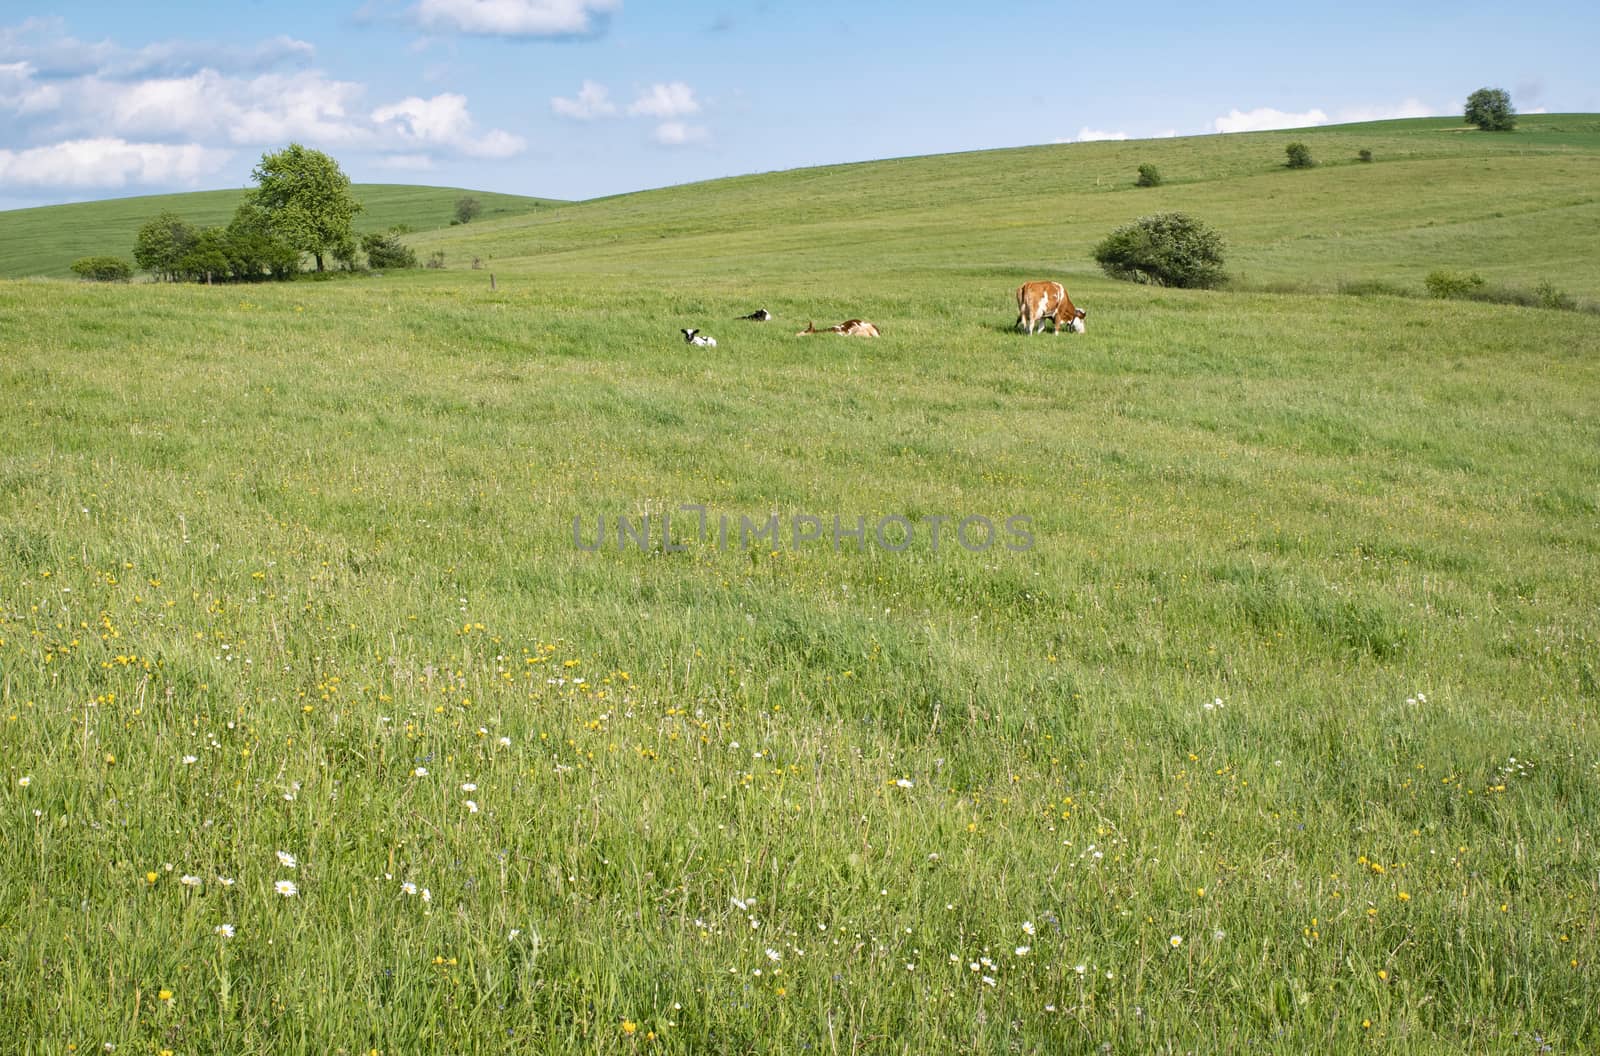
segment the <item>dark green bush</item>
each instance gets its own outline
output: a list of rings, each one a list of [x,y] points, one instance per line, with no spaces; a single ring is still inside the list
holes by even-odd
[[[1437,298],[1468,298],[1476,291],[1483,289],[1486,284],[1484,279],[1480,274],[1456,272],[1444,269],[1436,269],[1426,276],[1424,283],[1430,295]]]
[[[1162,176],[1156,166],[1147,163],[1138,166],[1138,176],[1136,180],[1136,186],[1143,187],[1151,187],[1160,186],[1163,182]]]
[[[1166,213],[1141,218],[1112,232],[1093,251],[1094,258],[1111,277],[1129,281],[1186,288],[1215,288],[1227,281],[1223,266],[1224,241],[1219,234],[1199,220],[1182,213]]]
[[[1544,280],[1535,288],[1534,292],[1538,299],[1540,307],[1562,310],[1576,310],[1578,306],[1575,298],[1554,286],[1549,280]]]
[[[378,233],[373,233],[362,236],[362,245],[367,257],[368,266],[374,269],[400,269],[417,267],[417,259],[414,251],[400,241],[397,236]]]
[[[130,280],[133,272],[133,266],[128,262],[120,258],[111,256],[90,256],[77,259],[70,266],[73,273],[88,281],[112,282],[116,281],[125,282]]]
[[[1357,156],[1359,161],[1369,163],[1373,161],[1373,152],[1369,149],[1364,148],[1359,151]]]
[[[1286,166],[1292,169],[1300,169],[1312,167],[1316,164],[1307,145],[1303,142],[1298,141],[1288,144],[1286,148],[1287,159]]]
[[[1482,88],[1472,93],[1467,100],[1464,116],[1466,121],[1486,131],[1508,131],[1514,129],[1516,122],[1516,113],[1508,93],[1501,89]]]

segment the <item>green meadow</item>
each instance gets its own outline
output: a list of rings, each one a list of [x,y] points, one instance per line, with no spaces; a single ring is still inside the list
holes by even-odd
[[[408,237],[447,268],[246,287],[0,281],[0,1026],[19,1053],[715,1053],[1578,1052],[1600,1046],[1600,726],[1600,315],[1424,298],[1422,276],[1444,267],[1600,302],[1600,116],[1548,114],[1498,136],[1425,120],[1182,140],[1064,145],[766,174],[546,208]],[[1234,290],[1195,293],[1110,282],[1088,256],[1111,227],[1168,208],[1195,213],[1227,237]],[[1025,337],[1012,330],[1018,283],[1053,276],[1088,310],[1087,334]],[[878,324],[878,340],[794,334],[853,316]],[[1281,167],[1296,138],[1322,163],[1308,172]],[[1166,187],[1132,187],[1140,162],[1160,166]],[[1375,279],[1414,297],[1339,293]],[[686,347],[678,328],[702,328],[719,346]]]

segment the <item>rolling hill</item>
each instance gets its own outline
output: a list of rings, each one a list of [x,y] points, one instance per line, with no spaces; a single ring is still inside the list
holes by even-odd
[[[840,271],[1056,274],[1099,281],[1089,249],[1113,227],[1143,214],[1169,210],[1190,211],[1218,228],[1230,242],[1229,267],[1250,285],[1332,290],[1345,280],[1386,279],[1412,284],[1437,267],[1475,269],[1491,281],[1531,285],[1545,279],[1587,298],[1600,298],[1600,255],[1593,252],[1593,232],[1600,228],[1600,115],[1527,115],[1514,133],[1481,133],[1447,119],[1420,119],[1249,134],[1055,145],[832,166],[734,178],[590,201],[471,227],[435,230],[411,240],[420,249],[493,259],[501,270],[615,269],[655,276],[737,279],[796,274],[823,280]],[[1285,169],[1285,145],[1305,140],[1319,165],[1310,171]],[[1135,188],[1135,169],[1145,161],[1157,165],[1167,182],[1158,188]],[[1362,148],[1374,152],[1370,165],[1355,160]]]
[[[70,277],[70,262],[85,255],[112,255],[130,259],[136,232],[144,222],[163,211],[174,211],[196,226],[227,224],[244,193],[238,189],[123,198],[0,212],[0,279],[42,275]],[[547,199],[437,187],[378,184],[355,184],[352,191],[365,208],[357,221],[358,230],[383,230],[402,223],[417,231],[450,225],[456,200],[467,195],[477,197],[482,206],[480,221],[529,213],[558,203]]]

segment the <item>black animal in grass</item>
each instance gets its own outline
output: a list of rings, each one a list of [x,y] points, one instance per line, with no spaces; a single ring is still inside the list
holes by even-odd
[[[742,320],[763,322],[772,320],[773,316],[766,308],[761,308],[750,314],[739,317],[738,318]]]

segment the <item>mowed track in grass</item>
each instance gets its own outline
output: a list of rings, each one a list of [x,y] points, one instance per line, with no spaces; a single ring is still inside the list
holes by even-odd
[[[0,869],[3,1024],[31,1053],[115,1043],[125,1051],[894,1051],[1485,1051],[1541,1040],[1575,1050],[1597,1041],[1593,817],[1600,806],[1599,422],[1600,323],[1589,314],[1325,293],[1188,293],[1111,284],[1087,273],[1073,227],[986,224],[1053,199],[1068,218],[1105,209],[1091,193],[1003,193],[1005,181],[1082,183],[1090,147],[996,155],[991,197],[975,193],[979,156],[860,167],[641,195],[414,241],[488,259],[499,287],[470,269],[249,288],[0,283],[0,328],[15,338],[0,369],[0,725],[8,857]],[[778,545],[576,549],[572,519],[675,512],[681,502],[786,526]],[[1269,205],[1213,217],[1231,179],[1157,192],[1218,224],[1242,255],[1275,245],[1304,254],[1259,281],[1321,285],[1320,257],[1298,243],[1240,236],[1289,226]],[[1087,335],[1025,338],[1008,331],[1017,281],[1054,274],[1091,310]],[[910,550],[793,544],[787,526],[796,514],[916,520]],[[1594,289],[1542,262],[1577,258],[1574,229],[1496,245],[1501,281]],[[1033,550],[931,548],[928,517],[1030,515]],[[1380,169],[1235,175],[1292,189],[1302,233],[1328,236],[1326,182],[1381,173]],[[1439,194],[1464,202],[1507,179],[1488,156]],[[852,314],[881,325],[879,341],[791,335]],[[1166,146],[1244,166],[1233,137]],[[1564,191],[1537,153],[1522,184],[1555,203]],[[687,349],[677,327],[707,328],[718,349]],[[732,320],[763,303],[780,317],[764,326]],[[1395,241],[1430,226],[1418,204]]]
[[[68,277],[72,261],[84,256],[109,255],[131,260],[138,229],[163,211],[173,211],[197,227],[228,224],[245,193],[242,189],[144,196],[0,212],[0,279],[39,276]],[[514,216],[558,204],[552,200],[460,189],[405,185],[355,184],[351,191],[364,208],[355,221],[359,231],[383,231],[401,223],[417,231],[450,225],[457,200],[468,195],[479,199],[482,220]]]

